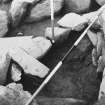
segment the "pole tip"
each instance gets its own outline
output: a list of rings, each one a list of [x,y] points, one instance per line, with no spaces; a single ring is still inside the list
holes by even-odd
[[[55,40],[52,40],[53,45],[55,42]]]

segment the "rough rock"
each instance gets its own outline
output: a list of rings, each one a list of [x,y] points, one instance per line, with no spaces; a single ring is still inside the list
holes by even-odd
[[[81,15],[89,21],[92,21],[97,14],[99,12],[96,11],[92,12],[91,12]]]
[[[101,100],[104,95],[104,99],[105,97],[105,70],[104,68],[103,74],[102,81],[100,85],[99,96],[98,95],[98,100]]]
[[[45,66],[45,65],[41,63],[37,60],[31,56],[26,53],[25,51],[20,48],[15,48],[17,49],[11,49],[9,52],[9,53],[13,60],[17,62],[22,68],[26,74],[31,74],[29,75],[37,76],[41,78],[44,78],[47,74],[49,70],[49,68]]]
[[[13,0],[2,0],[3,3],[8,3],[12,1]]]
[[[6,87],[4,86],[0,86],[0,105],[25,105],[27,101],[31,96],[31,94],[26,91],[25,92],[20,84],[18,84],[12,83],[14,84],[10,84],[10,85]],[[35,104],[35,100],[33,103]]]
[[[65,8],[67,12],[74,12],[79,13],[84,12],[88,10],[89,10],[90,4],[91,4],[91,0],[65,0]]]
[[[38,4],[32,9],[30,14],[28,18],[27,17],[26,22],[31,22],[38,21],[45,18],[46,17],[50,17],[50,13],[51,15],[50,10],[50,0],[44,0],[42,3]],[[55,14],[59,13],[62,8],[63,2],[65,0],[54,0],[54,12]]]
[[[97,3],[101,6],[105,4],[105,0],[96,0]]]
[[[22,71],[21,70],[19,67],[18,65],[17,67],[17,65],[13,63],[11,69],[11,79],[15,82],[19,81],[20,80],[21,80]]]
[[[92,21],[93,21],[95,17],[98,13],[98,11],[94,11],[94,12],[87,13],[82,15],[83,17],[83,18],[87,19],[89,25]],[[97,21],[96,20],[92,26],[92,28],[97,29],[99,29],[101,27],[100,20],[98,18]]]
[[[54,39],[56,43],[60,42],[61,43],[66,40],[67,40],[68,37],[70,33],[71,29],[66,28],[54,27]],[[52,32],[52,28],[51,27],[47,27],[45,31],[45,36],[51,40],[53,39]]]
[[[0,83],[1,85],[5,84],[7,76],[8,69],[10,62],[11,58],[7,52],[5,52],[1,51],[0,54]]]
[[[7,12],[2,10],[0,10],[0,37],[6,36],[5,35],[8,31],[8,19]]]
[[[105,105],[105,95],[103,95],[103,97],[101,99],[94,103],[94,105]]]
[[[90,40],[94,46],[96,46],[97,40],[97,38],[96,33],[95,33],[90,30],[88,30],[87,34]]]
[[[68,28],[71,28],[73,30],[79,31],[84,28],[85,25],[88,21],[83,17],[78,14],[74,13],[69,13],[67,14],[63,17],[57,22],[60,26]]]
[[[11,17],[12,23],[12,24],[14,27],[18,26],[18,25],[20,22],[23,16],[26,12],[26,9],[28,4],[32,4],[39,1],[40,0],[13,0],[9,11]]]
[[[100,29],[98,28],[103,27],[103,23],[105,22],[105,5],[103,6],[96,11],[88,13],[81,15],[86,19],[87,19],[89,24],[94,20],[97,15],[99,15],[99,17],[98,18],[92,26],[94,28]]]
[[[3,71],[5,67],[7,71],[8,69],[8,65],[9,67],[10,60],[8,61],[5,57],[8,52],[9,52],[9,56],[13,58],[12,59],[18,63],[25,71],[25,73],[28,73],[32,75],[38,76],[42,78],[48,73],[49,70],[50,69],[35,59],[36,58],[38,58],[45,54],[49,49],[52,45],[49,39],[48,41],[47,39],[42,37],[32,38],[32,36],[27,36],[25,37],[21,37],[5,38],[1,38],[0,41],[1,39],[0,44],[1,42],[0,47],[1,51],[0,52],[1,60],[0,64],[1,62],[1,72],[5,73],[6,76],[6,72]],[[26,61],[29,61],[30,59],[30,63]],[[20,71],[18,75],[20,76]],[[0,73],[2,74],[1,77],[2,79],[2,75],[4,74]],[[18,73],[16,72],[15,72],[16,74]],[[17,78],[17,77],[15,78],[16,80]],[[5,64],[6,61],[6,66]],[[12,49],[12,53],[11,51]],[[15,77],[11,77],[13,78]],[[2,61],[3,60],[5,61]],[[14,69],[15,71],[15,68]],[[5,76],[4,77],[5,79]]]

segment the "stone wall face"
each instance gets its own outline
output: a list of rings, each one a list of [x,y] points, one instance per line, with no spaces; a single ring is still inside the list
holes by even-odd
[[[88,25],[92,22],[94,18],[98,11],[93,11],[92,7],[93,0],[54,0],[54,26],[55,44],[51,43],[52,39],[53,39],[51,22],[50,0],[0,0],[0,38],[8,37],[12,37],[31,36],[37,40],[33,45],[29,39],[28,41],[32,47],[26,50],[25,48],[29,47],[28,42],[24,41],[25,43],[17,45],[23,45],[25,50],[26,58],[27,58],[27,54],[26,52],[31,53],[29,57],[33,61],[40,62],[44,68],[48,70],[42,74],[45,76],[38,75],[34,75],[35,71],[33,71],[34,66],[30,67],[32,70],[24,71],[28,69],[22,63],[23,69],[21,66],[20,62],[8,61],[10,62],[10,67],[7,68],[5,72],[3,72],[4,77],[2,79],[2,75],[0,75],[1,81],[0,79],[1,84],[0,85],[5,84],[7,87],[1,87],[4,88],[8,88],[7,84],[14,82],[22,83],[24,91],[28,91],[32,94],[26,93],[30,95],[26,97],[28,100],[45,78],[45,77],[54,67],[58,63],[68,50],[74,43]],[[60,103],[60,105],[87,105],[93,104],[97,100],[100,84],[101,81],[97,78],[96,67],[92,63],[92,58],[91,54],[93,47],[97,41],[94,38],[97,33],[93,32],[102,27],[102,23],[105,19],[104,20],[105,14],[105,10],[101,17],[101,22],[99,18],[93,25],[92,28],[82,40],[81,40],[76,49],[73,50],[65,61],[63,65],[41,92],[37,100],[39,105],[56,105]],[[105,0],[94,0],[94,7],[96,10],[104,4]],[[22,40],[17,42],[11,40],[10,42],[14,45],[18,43],[23,41]],[[19,58],[19,52],[15,49],[17,51],[14,55],[14,60],[17,54]],[[29,59],[27,61],[23,60],[30,66],[32,63],[28,63]],[[0,60],[2,61],[2,55],[0,52]],[[7,89],[6,93],[0,94],[3,95],[8,93],[8,89]],[[4,45],[8,46],[7,42],[5,41]],[[6,100],[3,101],[0,105],[4,104]],[[89,38],[94,39],[94,40],[89,41]],[[43,36],[45,38],[39,38]],[[0,40],[0,44],[3,43]],[[0,72],[2,74],[2,68]],[[2,100],[2,96],[0,99],[0,101]],[[36,105],[36,99],[34,104]],[[39,47],[38,51],[36,49]],[[32,49],[35,47],[35,50]],[[0,45],[1,49],[2,45]],[[13,88],[12,94],[14,90]],[[23,93],[21,97],[23,97]],[[6,104],[8,105],[8,101]],[[22,54],[24,55],[22,51]],[[24,94],[23,90],[22,91]],[[20,95],[20,90],[19,93]]]

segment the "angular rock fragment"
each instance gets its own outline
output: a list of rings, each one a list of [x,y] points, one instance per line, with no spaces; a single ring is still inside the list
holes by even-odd
[[[31,22],[38,21],[45,18],[46,17],[50,17],[51,13],[50,12],[50,0],[44,0],[43,2],[36,5],[31,11],[31,12],[29,16],[26,20],[26,22]],[[54,12],[55,14],[59,13],[62,8],[63,2],[65,0],[54,0]]]
[[[7,12],[2,10],[0,10],[0,37],[6,36],[5,35],[8,31],[8,19]]]
[[[0,84],[2,85],[6,82],[7,74],[10,62],[11,58],[7,52],[5,52],[1,51],[0,54]]]
[[[105,105],[105,95],[103,95],[102,98],[92,105]]]
[[[81,15],[89,21],[92,21],[97,14],[99,12],[96,11],[92,12],[91,12]]]
[[[11,49],[9,52],[9,53],[13,60],[17,62],[23,69],[26,74],[29,74],[40,77],[40,78],[44,78],[47,74],[49,70],[49,68],[48,68],[37,60],[31,56],[26,53],[25,51],[20,48],[14,48],[16,49]]]
[[[26,9],[28,4],[32,4],[36,2],[36,3],[40,0],[13,0],[11,5],[9,13],[10,13],[12,20],[12,24],[14,27],[18,26],[19,22],[20,24],[21,19],[26,12]]]
[[[87,13],[82,15],[83,17],[83,18],[87,19],[89,25],[91,23],[98,14],[98,11],[94,11],[94,12]],[[98,18],[92,26],[92,28],[97,29],[99,29],[101,27],[100,20]]]
[[[71,28],[73,30],[79,31],[83,29],[86,23],[88,22],[86,18],[83,17],[78,14],[74,13],[69,13],[67,14],[57,22],[60,26],[68,28]]]
[[[101,6],[105,4],[105,0],[94,0]]]
[[[24,105],[28,102],[27,101],[31,96],[31,94],[26,91],[25,92],[20,84],[18,84],[12,83],[14,84],[9,84],[11,85],[6,87],[4,86],[0,86],[0,105]],[[34,101],[32,105],[36,105],[36,102]]]
[[[100,87],[98,99],[100,100],[105,94],[105,70],[104,68],[103,74],[102,83],[101,81]]]
[[[22,73],[18,66],[17,65],[13,63],[11,69],[11,76],[12,80],[16,82],[22,79],[21,78]]]
[[[5,38],[0,38],[0,49],[7,50],[11,49],[12,48],[20,48],[26,51],[27,53],[35,58],[40,58],[46,54],[44,53],[48,53],[46,52],[51,48],[52,44],[51,44],[50,40],[47,39],[43,37],[40,37],[32,38],[32,36],[25,36],[21,37],[17,37]]]
[[[88,10],[89,10],[89,8],[91,4],[91,0],[65,0],[65,8],[67,11],[68,12],[74,12],[79,13],[84,12]]]
[[[68,37],[70,33],[71,29],[67,28],[54,27],[54,38],[55,42],[59,43],[60,41],[60,43],[66,40]],[[47,27],[45,31],[45,36],[51,40],[53,39],[52,32],[52,28],[51,27]]]

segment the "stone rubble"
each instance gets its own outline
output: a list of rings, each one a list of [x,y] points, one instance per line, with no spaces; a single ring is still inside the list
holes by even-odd
[[[8,3],[12,1],[13,0],[2,0],[3,3]]]
[[[37,34],[34,30],[34,35],[39,36],[35,38],[32,38],[32,36],[27,37],[23,36],[24,37],[20,38],[21,36],[10,38],[0,38],[0,85],[5,85],[7,77],[8,67],[9,69],[11,59],[15,61],[18,64],[12,63],[12,64],[10,72],[12,81],[19,82],[22,78],[22,70],[24,71],[25,75],[29,75],[40,78],[38,80],[42,79],[48,74],[49,70],[49,68],[37,60],[43,59],[42,60],[42,62],[45,54],[49,51],[52,46],[52,44],[50,40],[52,40],[52,34],[51,23],[50,25],[45,22],[45,23],[47,27],[43,26],[44,30],[42,34],[45,37],[40,37],[39,38],[40,34],[36,35]],[[18,30],[18,27],[20,32],[21,32],[28,29],[26,28],[20,29],[22,28],[20,27],[25,25],[30,27],[29,31],[33,31],[30,29],[33,28],[39,21],[38,27],[42,26],[41,22],[50,18],[51,13],[50,12],[50,0],[2,0],[0,1],[1,5],[4,3],[3,6],[6,6],[9,2],[10,7],[7,11],[2,9],[0,5],[0,37],[2,37],[6,35],[11,31]],[[54,0],[54,9],[55,19],[59,17],[60,18],[62,18],[56,23],[58,24],[54,24],[55,42],[59,45],[65,41],[66,43],[66,41],[70,35],[72,30],[78,32],[78,33],[85,28],[85,26],[91,23],[98,12],[96,11],[90,12],[91,10],[90,9],[92,0]],[[6,87],[2,86],[0,86],[0,105],[24,105],[31,96],[31,94],[23,90],[23,89],[22,85],[13,83],[14,84],[10,84]],[[54,86],[51,85],[49,89],[51,94],[57,94],[56,92],[59,92],[58,93],[58,97],[60,93],[62,96],[66,95],[71,96],[75,94],[74,91],[76,91],[78,87],[82,88],[78,81],[76,85],[73,92],[72,90],[74,83],[70,82],[72,81],[71,75],[72,75],[71,69],[73,69],[68,67],[64,68],[63,66],[63,69],[70,69],[69,72],[67,72],[66,76],[62,76],[63,72],[60,76],[61,80],[56,80],[59,78],[58,77],[54,80],[59,82],[55,82]],[[76,51],[81,51],[77,53],[85,53],[90,46],[91,44],[87,37],[86,37],[81,40],[81,41],[77,47]],[[105,22],[105,10],[100,17],[95,23],[92,27],[94,29],[101,29],[103,25],[103,22]],[[95,34],[95,33],[90,30],[89,30],[87,34],[93,45],[95,45],[97,41]],[[91,85],[91,82],[94,86],[94,79],[90,80],[88,77],[93,74],[89,71],[84,77],[79,78],[81,79],[85,79],[83,78],[89,79],[89,82],[85,84],[87,85]],[[91,92],[92,87],[89,91],[88,86],[83,91],[87,91],[86,92],[92,95],[96,92]],[[101,5],[105,4],[105,0],[94,0],[100,5]],[[63,101],[65,104],[65,100],[60,100],[60,97],[58,100],[54,99],[53,98],[51,102],[56,100],[56,102],[63,104]],[[79,65],[79,63],[77,67],[77,65],[73,65],[73,67],[78,69]],[[79,102],[75,103],[73,99],[73,105],[75,104],[79,104]],[[90,68],[94,69],[93,65],[91,64]],[[62,94],[61,91],[64,87],[65,88],[65,92],[64,89]],[[42,104],[46,105],[46,101],[44,104],[42,100]],[[68,65],[70,65],[71,61],[69,61]],[[35,100],[35,103],[32,105],[37,105]],[[31,6],[31,9],[26,7]],[[76,96],[78,97],[79,96],[76,92]],[[21,69],[17,66],[20,65]],[[28,33],[27,31],[27,35],[31,35]],[[26,33],[25,33],[21,35],[26,35]],[[64,53],[60,54],[64,56]],[[79,54],[75,55],[79,57]],[[86,71],[87,69],[89,68],[85,67]],[[38,84],[36,82],[32,84]],[[59,85],[60,81],[62,85]],[[47,103],[49,100],[51,99],[47,99]],[[78,14],[80,13],[85,13],[83,14]],[[65,49],[69,46],[67,45]],[[62,82],[63,78],[64,80],[63,83]],[[69,85],[66,83],[68,81]],[[68,102],[68,104],[72,104],[71,103]],[[89,96],[85,96],[86,97],[91,97]],[[55,89],[53,92],[53,88]],[[10,35],[11,37],[11,32]],[[93,91],[95,90],[94,88]]]
[[[12,83],[6,86],[7,87],[3,86],[0,86],[0,105],[24,105],[28,102],[27,101],[31,96],[32,95],[28,92],[23,90],[23,86],[20,84]],[[35,101],[34,100],[32,105],[37,105]]]

